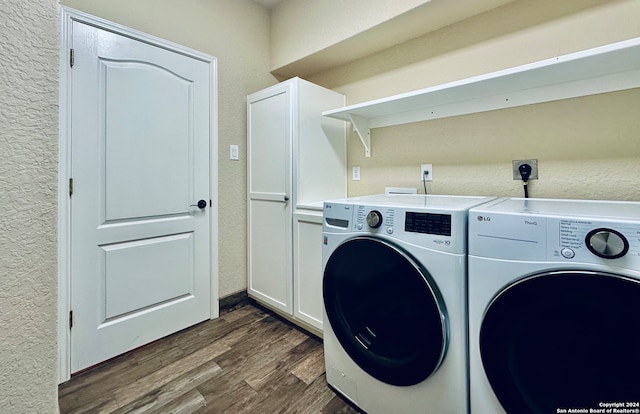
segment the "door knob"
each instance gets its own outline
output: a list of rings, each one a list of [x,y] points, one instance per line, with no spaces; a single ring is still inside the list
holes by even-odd
[[[200,200],[197,202],[198,203],[190,206],[196,206],[201,209],[203,209],[205,208],[207,204],[205,200]]]
[[[284,197],[284,201],[287,202],[289,201],[289,196],[285,195]]]

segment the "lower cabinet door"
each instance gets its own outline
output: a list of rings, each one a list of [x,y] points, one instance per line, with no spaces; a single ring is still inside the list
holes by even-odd
[[[294,317],[319,330],[320,335],[323,327],[322,266],[322,212],[318,211],[294,212]]]
[[[262,199],[249,199],[249,236],[248,291],[249,296],[275,309],[291,315],[293,311],[292,304],[292,289],[291,230],[292,226],[290,209],[287,203],[282,202],[274,198],[274,200]]]

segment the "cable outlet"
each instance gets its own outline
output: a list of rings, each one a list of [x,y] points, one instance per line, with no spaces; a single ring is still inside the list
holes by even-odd
[[[432,169],[432,164],[421,164],[421,170],[420,181],[426,180],[427,181],[432,181],[432,177],[433,173]]]
[[[527,160],[513,160],[512,163],[513,180],[523,180],[520,174],[519,167],[524,164],[528,164],[532,167],[531,174],[529,180],[538,180],[538,159],[529,159]]]

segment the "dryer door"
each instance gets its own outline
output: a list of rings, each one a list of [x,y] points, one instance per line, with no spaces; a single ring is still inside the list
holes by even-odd
[[[372,376],[386,383],[401,386],[415,385],[427,378],[438,369],[445,355],[448,339],[448,330],[446,312],[440,293],[428,272],[407,253],[388,243],[375,238],[358,237],[339,245],[328,260],[325,269],[323,283],[323,295],[328,321],[341,345],[355,363]]]
[[[486,311],[480,334],[480,352],[487,377],[498,399],[507,413],[550,413],[562,409],[601,409],[601,403],[635,403],[632,409],[637,409],[640,396],[640,301],[640,281],[607,273],[580,271],[560,271],[539,274],[522,279],[503,290],[495,297]]]

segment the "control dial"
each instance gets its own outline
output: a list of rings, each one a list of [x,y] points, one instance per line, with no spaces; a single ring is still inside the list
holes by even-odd
[[[382,215],[379,211],[375,210],[372,210],[367,214],[366,219],[368,225],[372,228],[378,228],[382,225],[382,221],[383,221]]]
[[[586,235],[585,242],[588,248],[593,254],[606,259],[616,259],[624,256],[629,251],[629,243],[625,236],[616,230],[605,228],[600,228],[591,231]]]

